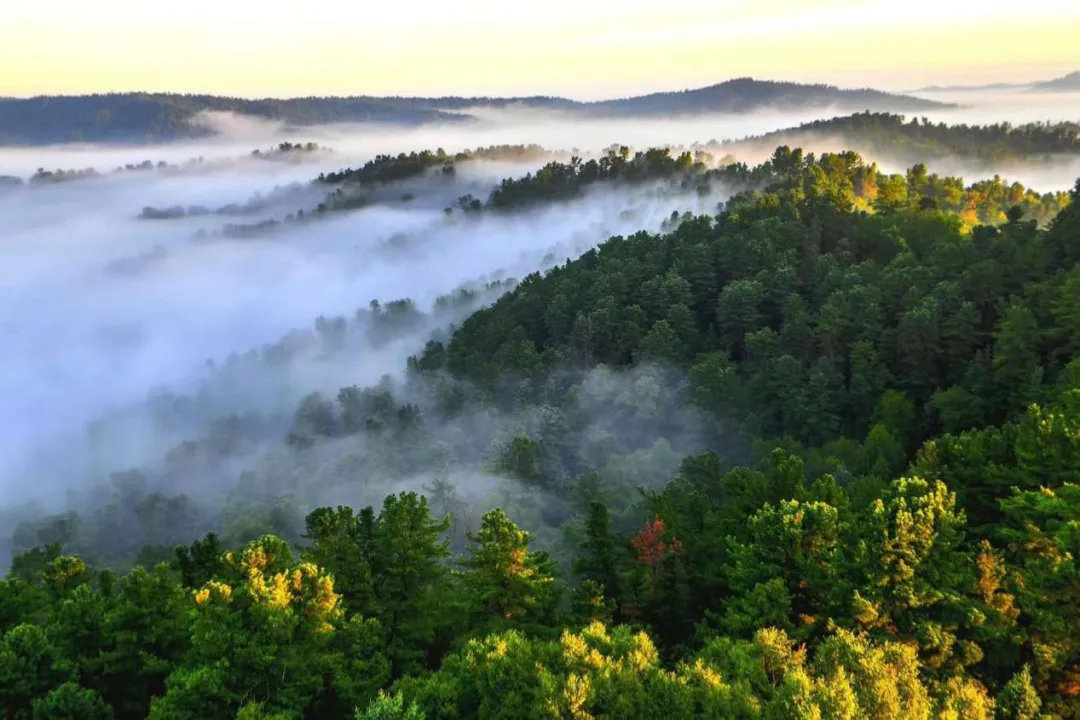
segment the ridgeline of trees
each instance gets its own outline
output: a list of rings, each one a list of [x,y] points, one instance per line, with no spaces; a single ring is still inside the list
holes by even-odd
[[[632,154],[628,146],[614,146],[607,149],[601,157],[585,161],[575,156],[567,162],[553,161],[536,171],[519,178],[505,178],[491,193],[486,205],[498,209],[517,208],[535,203],[559,201],[575,197],[587,186],[597,182],[614,181],[641,182],[652,180],[669,179],[677,175],[686,178],[692,175],[703,175],[707,169],[706,156],[700,154],[696,158],[686,151],[673,158],[668,148],[654,148]]]
[[[175,548],[160,564],[119,574],[89,567],[57,545],[23,551],[0,586],[0,706],[10,718],[459,718],[624,717],[1080,719],[1080,225],[1080,181],[1064,209],[1044,228],[1011,206],[1002,224],[972,226],[930,192],[925,173],[877,178],[855,154],[809,156],[783,147],[763,166],[728,171],[756,183],[713,216],[682,218],[669,233],[618,237],[548,273],[534,275],[411,360],[407,387],[343,388],[334,403],[312,395],[301,404],[287,446],[297,465],[259,468],[240,482],[251,493],[310,492],[327,477],[319,458],[351,442],[398,460],[404,477],[456,448],[435,447],[439,432],[485,413],[497,426],[531,410],[539,420],[495,448],[487,470],[518,481],[515,503],[474,515],[448,481],[389,495],[379,507],[320,507],[296,522],[278,505],[287,540],[258,534],[276,526],[251,511],[248,542],[211,535]],[[673,476],[635,492],[594,472],[597,465],[622,453],[625,475],[648,462],[628,450],[683,431],[668,424],[674,405],[694,405],[705,420],[711,449],[684,457]],[[583,396],[596,393],[597,376],[647,378],[583,413]],[[611,428],[586,451],[574,441],[600,426]],[[369,469],[354,456],[338,472],[353,479]],[[647,391],[657,367],[679,380]],[[537,533],[519,528],[513,516],[527,516]]]
[[[471,194],[460,196],[454,205],[443,208],[448,216],[456,210],[467,213],[489,210],[519,210],[528,206],[574,199],[587,187],[596,183],[664,181],[682,189],[708,193],[710,179],[728,179],[747,183],[749,178],[707,168],[711,160],[707,153],[682,152],[674,158],[668,148],[655,148],[634,153],[627,146],[609,147],[599,158],[584,161],[575,155],[566,161],[552,160],[536,171],[517,178],[505,178],[491,192],[486,201]],[[447,179],[455,178],[456,164],[474,160],[525,162],[548,158],[557,154],[536,145],[499,145],[468,150],[451,155],[441,149],[377,156],[362,166],[319,175],[314,184],[335,186],[316,207],[291,213],[283,219],[285,223],[311,220],[332,212],[353,210],[370,206],[374,201],[373,192],[388,185],[431,174]],[[252,236],[281,225],[280,221],[268,220],[250,225],[228,225],[225,230],[226,235]],[[199,207],[196,213],[178,206],[173,208],[145,208],[143,217],[166,218],[207,213]]]
[[[634,152],[627,146],[614,145],[598,157],[585,161],[575,155],[568,160],[553,160],[536,171],[517,178],[504,178],[485,201],[468,194],[459,199],[457,208],[469,213],[484,209],[515,210],[533,205],[577,198],[585,188],[597,183],[665,181],[685,190],[708,193],[712,181],[740,188],[758,187],[772,181],[773,163],[751,168],[740,162],[712,170],[713,156],[703,151],[682,151],[675,155],[666,147]],[[966,186],[961,178],[930,173],[924,163],[915,164],[904,176],[881,173],[876,163],[865,163],[859,155],[849,152],[825,155],[821,166],[842,165],[848,172],[846,192],[855,207],[880,212],[890,212],[916,205],[955,213],[967,225],[1005,223],[1009,209],[1019,206],[1022,217],[1046,224],[1068,201],[1068,192],[1039,193],[1016,182],[1009,183],[998,176]],[[316,182],[344,185],[330,192],[314,212],[356,209],[369,204],[368,190],[375,185],[420,176],[438,167],[443,175],[453,176],[454,163],[483,156],[493,159],[535,159],[546,154],[537,146],[495,146],[459,154],[452,158],[440,149],[389,156],[379,156],[359,168],[321,175]],[[803,153],[797,150],[798,162],[802,161]]]
[[[326,184],[349,184],[366,185],[392,182],[421,175],[438,166],[448,174],[453,174],[453,163],[471,160],[488,160],[514,162],[528,162],[547,157],[553,154],[538,145],[495,145],[449,154],[441,148],[393,155],[379,155],[357,168],[346,168],[339,171],[320,174],[316,182]]]
[[[259,157],[311,153],[329,150],[313,142],[299,143],[293,143],[289,141],[283,141],[276,146],[266,151],[258,149],[251,152],[253,156]]]
[[[585,188],[598,183],[666,181],[686,190],[708,193],[711,181],[739,188],[757,188],[772,182],[780,163],[800,164],[805,159],[802,150],[782,149],[790,158],[778,155],[771,161],[753,168],[737,162],[717,169],[709,169],[714,159],[704,151],[682,151],[675,155],[666,147],[634,152],[628,147],[616,145],[609,148],[599,157],[584,161],[576,156],[564,161],[555,159],[536,171],[517,178],[504,178],[492,191],[486,201],[466,195],[458,203],[461,210],[514,210],[533,205],[577,198]],[[855,208],[888,213],[911,207],[934,208],[956,214],[967,225],[1004,223],[1011,208],[1019,207],[1023,218],[1046,224],[1068,201],[1068,192],[1038,193],[1016,182],[1008,183],[998,176],[966,186],[961,178],[930,173],[925,164],[916,164],[904,175],[883,174],[875,163],[867,163],[856,153],[825,154],[818,163],[812,154],[805,156],[809,165],[823,171],[845,174],[838,189]],[[448,176],[454,171],[448,156],[442,150],[378,157],[359,168],[320,176],[319,181],[360,186],[393,181],[422,174],[439,165]],[[352,209],[366,197],[355,190],[336,189],[317,211]],[[527,148],[529,156],[542,157],[540,148]],[[462,153],[454,159],[458,161],[477,156],[473,153]],[[488,149],[488,155],[504,149],[500,146]]]
[[[379,155],[357,168],[346,168],[339,171],[320,174],[315,182],[327,184],[351,183],[362,185],[391,182],[418,176],[439,165],[452,172],[455,156],[448,155],[441,147],[435,151],[425,150],[420,152],[402,153],[396,156],[390,155]]]
[[[816,139],[835,138],[875,157],[972,158],[989,167],[1009,162],[1034,161],[1053,155],[1080,153],[1080,125],[1073,122],[1046,123],[1040,122],[1016,126],[1006,122],[987,125],[933,123],[924,118],[915,117],[908,121],[901,115],[868,111],[862,113],[805,123],[797,127],[750,138],[739,142],[775,146],[781,142],[793,145],[805,144]]]
[[[346,168],[339,171],[320,174],[314,183],[339,186],[330,191],[325,200],[313,210],[317,213],[354,209],[367,206],[371,201],[370,192],[374,187],[423,176],[433,171],[448,179],[455,178],[455,164],[475,160],[518,162],[530,162],[550,157],[554,154],[537,145],[525,145],[495,145],[449,154],[441,148],[393,155],[379,155],[358,168]]]

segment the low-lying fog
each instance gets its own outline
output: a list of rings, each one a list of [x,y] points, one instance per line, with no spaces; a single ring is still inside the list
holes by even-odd
[[[274,343],[293,330],[310,329],[316,316],[351,316],[370,302],[410,298],[426,313],[437,298],[459,288],[522,275],[573,257],[614,234],[657,228],[674,211],[713,212],[725,195],[720,187],[707,197],[672,195],[656,187],[596,188],[577,201],[514,214],[443,212],[466,192],[484,200],[500,178],[521,175],[541,164],[462,162],[453,179],[403,181],[384,202],[242,239],[220,234],[226,223],[275,219],[315,205],[326,192],[308,185],[320,172],[358,165],[377,153],[442,148],[450,152],[486,145],[536,143],[550,149],[594,153],[616,141],[641,149],[757,135],[837,114],[826,107],[803,112],[697,117],[680,120],[574,120],[511,111],[490,113],[475,123],[405,129],[344,126],[296,128],[224,115],[204,119],[222,134],[203,141],[154,146],[59,146],[0,150],[0,174],[26,178],[38,170],[96,168],[104,177],[51,184],[0,185],[0,300],[5,310],[0,326],[0,397],[5,398],[0,428],[0,504],[34,498],[51,503],[62,501],[64,490],[149,460],[180,438],[133,432],[112,449],[116,467],[101,467],[86,455],[87,424],[140,402],[152,391],[193,392],[230,356]],[[411,335],[377,347],[363,347],[335,363],[291,362],[274,377],[235,382],[227,395],[235,410],[293,407],[304,394],[399,374],[437,325],[461,319],[452,313],[432,317]],[[961,93],[949,98],[966,106],[924,114],[933,121],[978,122],[1078,119],[1076,96],[1009,98],[998,107],[989,96]],[[162,220],[140,219],[142,208],[241,205],[259,195],[264,200],[239,219],[214,213]],[[1041,191],[1069,189],[1080,172],[1074,158],[1060,166],[1025,169],[1015,178]],[[294,159],[252,157],[252,148],[270,148],[280,140],[313,141],[329,149]],[[179,165],[181,170],[108,171],[147,160]],[[944,172],[963,173],[964,162],[943,158]]]
[[[923,113],[934,121],[955,124],[982,124],[1008,122],[1017,125],[1036,122],[1056,122],[1065,121],[1080,122],[1080,92],[1051,92],[1011,89],[1007,90],[956,90],[922,91],[910,94],[939,102],[955,104],[955,108],[944,108]]]
[[[42,148],[0,152],[0,174],[17,174],[31,165],[70,168],[93,166],[101,170],[149,159],[178,163],[195,155],[208,159],[193,172],[132,171],[52,184],[28,184],[0,192],[0,300],[4,307],[0,385],[6,408],[0,428],[0,490],[5,500],[53,499],[96,474],[144,463],[184,438],[157,438],[131,433],[111,450],[114,467],[89,466],[85,451],[87,423],[144,399],[150,391],[192,392],[230,355],[274,343],[291,331],[310,328],[317,316],[350,316],[373,300],[413,299],[420,310],[429,311],[435,299],[465,285],[522,275],[578,255],[613,234],[656,228],[673,211],[713,212],[723,195],[672,197],[651,186],[619,191],[598,187],[577,201],[513,214],[443,212],[466,192],[483,200],[502,177],[522,175],[542,163],[461,162],[453,179],[401,181],[385,202],[239,239],[219,234],[227,222],[256,222],[313,207],[326,193],[306,185],[317,174],[368,159],[358,148],[467,147],[480,136],[411,135],[406,139],[383,136],[345,136],[337,129],[318,129],[303,135],[335,149],[296,163],[248,157],[252,143],[226,138],[205,144],[131,148]],[[342,385],[375,383],[382,374],[398,374],[435,328],[425,325],[411,337],[380,348],[364,348],[334,365],[294,362],[273,382],[252,379],[250,389],[230,387],[231,412],[264,408],[269,391],[276,411],[293,406],[313,389],[332,392]],[[140,219],[142,207],[238,204],[284,186],[274,202],[240,218],[209,214],[163,220]]]

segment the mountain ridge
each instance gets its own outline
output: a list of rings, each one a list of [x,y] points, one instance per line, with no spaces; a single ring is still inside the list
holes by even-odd
[[[1034,81],[1023,83],[1013,83],[1001,82],[976,85],[930,85],[911,90],[904,94],[923,92],[971,92],[999,90],[1046,91],[1080,91],[1080,71],[1075,71],[1053,79],[1042,81]]]
[[[300,126],[340,122],[364,122],[408,125],[475,120],[470,109],[505,109],[511,107],[564,111],[584,117],[629,117],[748,112],[762,108],[785,109],[796,107],[828,106],[848,110],[908,111],[945,107],[944,103],[866,88],[844,89],[835,86],[736,78],[704,87],[593,101],[581,101],[546,95],[507,97],[318,96],[252,99],[202,94],[135,92],[17,98],[0,98],[0,145],[32,145],[71,142],[151,142],[205,136],[211,131],[192,122],[201,112],[232,112]]]

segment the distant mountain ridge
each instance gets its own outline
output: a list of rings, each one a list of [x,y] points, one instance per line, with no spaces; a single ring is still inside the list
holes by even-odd
[[[1080,91],[1080,70],[1052,80],[1035,84],[1032,89],[1039,90],[1064,91]]]
[[[687,114],[709,112],[742,112],[767,107],[782,109],[819,105],[835,107],[839,110],[887,109],[895,112],[919,110],[946,106],[942,103],[927,104],[928,100],[866,88],[845,89],[823,84],[802,84],[790,82],[764,81],[747,77],[734,79],[703,88],[670,92],[661,92],[628,98],[585,103],[586,107],[626,115]]]
[[[901,112],[943,107],[943,103],[870,89],[843,89],[828,85],[814,85],[739,78],[702,88],[588,102],[549,96],[511,97],[324,97],[244,99],[201,94],[191,95],[140,92],[73,96],[42,96],[30,98],[0,98],[0,145],[28,145],[73,142],[148,142],[209,135],[211,130],[192,121],[201,112],[232,112],[300,126],[338,122],[367,122],[406,125],[474,120],[469,109],[503,109],[511,107],[565,111],[587,117],[675,116],[713,112],[738,113],[765,108],[785,109],[820,106],[845,111],[871,110]]]
[[[1040,91],[1080,91],[1080,71],[1076,71],[1057,78],[1045,81],[1036,81],[1025,83],[992,83],[980,85],[935,85],[919,88],[909,92],[939,92],[1009,90]]]

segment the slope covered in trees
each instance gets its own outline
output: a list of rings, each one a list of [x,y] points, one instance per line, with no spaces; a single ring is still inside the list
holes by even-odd
[[[783,147],[767,163],[755,169],[729,168],[726,174],[764,188],[735,196],[718,218],[694,217],[671,234],[615,238],[578,260],[523,282],[516,290],[468,319],[446,347],[431,347],[417,362],[426,369],[443,366],[479,381],[497,382],[506,370],[527,371],[567,361],[626,365],[648,354],[682,362],[719,352],[740,366],[787,355],[806,373],[821,360],[849,362],[855,343],[869,343],[875,357],[914,397],[925,401],[933,391],[961,382],[977,358],[1001,331],[1010,298],[1019,298],[1073,257],[1063,232],[1041,233],[1024,215],[1025,192],[1011,196],[1004,185],[978,183],[966,189],[958,179],[937,177],[919,165],[904,175],[883,176],[853,153],[815,157]],[[944,348],[934,339],[919,343],[919,327],[957,344]],[[965,227],[965,217],[977,222],[981,217],[1006,223],[998,227]],[[749,392],[750,402],[761,407],[762,393]],[[1050,197],[1054,210],[1066,200]],[[1069,291],[1055,287],[1065,303]],[[1056,322],[1048,312],[1043,324]],[[798,386],[802,374],[789,377]]]
[[[958,158],[974,160],[987,167],[1000,167],[1002,163],[1039,160],[1056,155],[1075,155],[1080,153],[1080,125],[1071,122],[1053,123],[1033,123],[1017,126],[1006,123],[987,125],[951,125],[944,123],[931,123],[924,118],[914,117],[908,121],[900,114],[865,112],[823,120],[819,120],[738,142],[736,146],[748,144],[772,147],[782,143],[800,147],[817,140],[834,140],[848,147],[856,147],[875,159],[917,157],[927,162],[935,158]]]
[[[669,232],[618,237],[548,273],[533,275],[412,360],[405,387],[343,388],[335,404],[314,396],[303,403],[285,451],[297,464],[265,463],[240,483],[253,494],[313,493],[335,478],[369,473],[362,454],[382,452],[402,465],[402,479],[423,465],[449,467],[482,416],[519,434],[499,437],[488,468],[517,482],[514,503],[474,515],[444,479],[418,493],[396,492],[372,507],[326,506],[307,513],[291,541],[258,534],[273,526],[252,511],[249,538],[208,536],[173,550],[165,563],[116,575],[52,547],[26,550],[0,585],[0,703],[9,717],[434,718],[611,717],[1080,718],[1080,490],[1080,183],[1052,222],[1041,228],[1001,196],[958,185],[976,217],[964,220],[926,171],[883,177],[853,154],[810,156],[783,147],[760,168],[732,167],[727,178],[749,184],[715,216],[676,218]],[[670,409],[685,403],[701,413],[708,445],[634,493],[633,468],[645,465],[640,449],[684,434]],[[999,225],[978,224],[981,203],[1006,216]],[[590,446],[573,441],[603,427]],[[598,377],[616,389],[597,395]],[[617,458],[616,472],[592,474]]]

